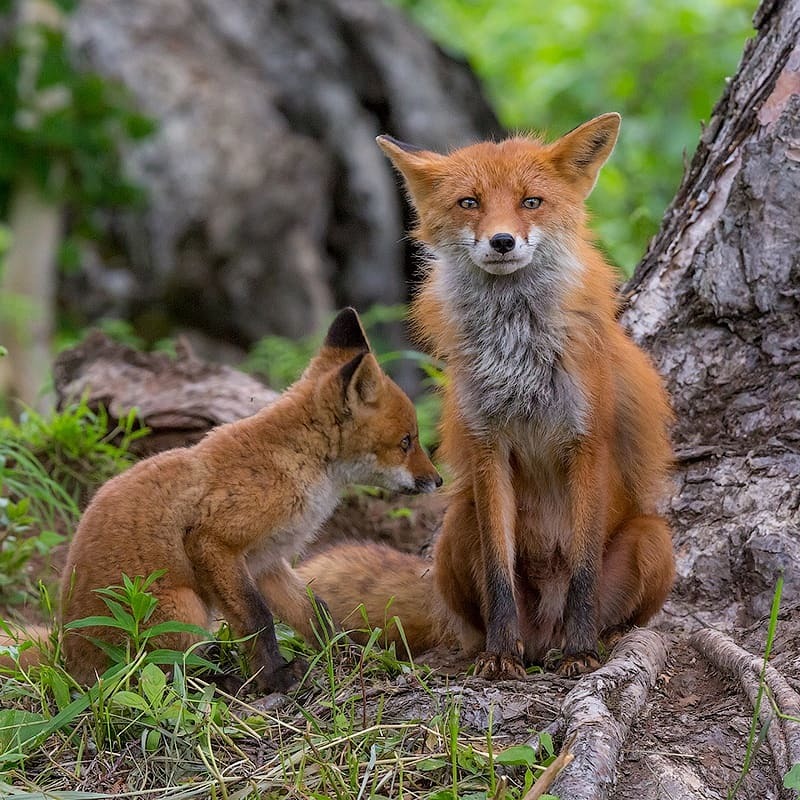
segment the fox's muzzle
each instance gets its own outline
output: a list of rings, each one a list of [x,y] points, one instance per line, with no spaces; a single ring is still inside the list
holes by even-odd
[[[434,491],[442,485],[443,481],[442,477],[436,473],[436,478],[416,478],[414,493],[430,493]]]

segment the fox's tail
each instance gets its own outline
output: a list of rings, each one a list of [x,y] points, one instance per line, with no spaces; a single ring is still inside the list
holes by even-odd
[[[43,656],[43,651],[52,631],[43,626],[29,626],[22,628],[3,622],[0,626],[0,673],[4,670],[14,670],[18,667],[26,670],[41,663]]]
[[[447,624],[447,616],[435,588],[431,562],[420,557],[399,551],[387,546],[373,543],[346,543],[320,552],[299,565],[297,569],[303,579],[328,606],[335,624],[346,631],[357,641],[366,641],[365,629],[379,627],[383,629],[382,644],[396,643],[398,655],[404,655],[407,646],[413,656],[441,644],[452,644],[456,641]],[[400,621],[401,631],[396,623],[396,618]]]

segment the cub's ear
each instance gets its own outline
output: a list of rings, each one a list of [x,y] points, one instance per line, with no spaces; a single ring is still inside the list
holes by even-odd
[[[612,112],[597,117],[581,125],[568,133],[549,146],[553,161],[560,173],[578,187],[583,197],[588,197],[595,185],[599,171],[611,154],[618,136],[621,120],[620,114]]]
[[[305,378],[318,378],[330,370],[369,350],[370,346],[357,313],[354,308],[348,307],[339,312],[330,325],[322,345],[318,353],[312,360],[304,373]]]
[[[429,193],[442,170],[446,157],[401,141],[387,135],[381,135],[376,138],[377,143],[403,177],[412,200],[415,201]]]
[[[323,346],[345,350],[369,350],[370,346],[359,317],[355,309],[350,306],[341,310],[332,322],[328,330]]]
[[[361,353],[342,366],[339,371],[339,375],[343,388],[345,403],[349,408],[354,409],[362,405],[372,406],[377,402],[383,380],[383,374],[377,361],[371,353]]]

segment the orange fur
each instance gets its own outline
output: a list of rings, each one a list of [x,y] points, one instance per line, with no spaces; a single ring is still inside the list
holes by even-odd
[[[14,670],[18,667],[25,670],[39,664],[42,658],[42,650],[51,632],[45,626],[27,626],[23,628],[14,626],[9,623],[3,623],[3,627],[7,629],[0,632],[0,648],[4,648],[4,652],[0,654],[0,669]],[[9,651],[16,651],[13,657]],[[24,643],[28,645],[23,648]]]
[[[177,620],[208,628],[214,608],[223,614],[238,637],[250,636],[249,656],[257,687],[263,690],[280,690],[290,685],[298,672],[280,658],[273,626],[272,611],[313,642],[312,620],[316,618],[303,581],[287,562],[313,536],[337,504],[341,488],[349,482],[371,482],[404,492],[432,491],[442,480],[419,444],[415,411],[409,399],[377,366],[354,310],[346,309],[334,320],[323,348],[299,380],[276,401],[249,418],[215,428],[196,446],[167,451],[146,459],[102,486],[84,513],[70,547],[62,581],[61,608],[63,623],[107,612],[96,589],[120,584],[122,574],[146,576],[157,570],[168,570],[150,589],[160,602],[150,623]],[[63,649],[68,669],[77,680],[89,684],[107,667],[107,658],[89,637],[115,642],[115,631],[98,627],[64,632]],[[178,633],[160,636],[157,646],[185,650],[195,641],[191,635]]]
[[[378,141],[404,178],[418,216],[417,237],[433,255],[425,279],[411,309],[416,334],[447,367],[441,453],[454,474],[450,502],[434,555],[434,582],[446,612],[429,622],[436,630],[456,629],[465,648],[478,652],[477,673],[486,677],[519,676],[523,661],[540,661],[549,648],[564,647],[569,669],[594,650],[600,631],[621,625],[645,623],[662,605],[673,583],[674,561],[669,529],[655,509],[665,490],[671,455],[667,432],[671,412],[659,378],[648,359],[618,325],[614,274],[592,242],[585,223],[584,202],[616,140],[620,117],[609,113],[583,125],[550,145],[528,137],[473,145],[446,155],[424,152],[382,136]],[[373,607],[388,593],[374,588]],[[422,621],[404,619],[406,627],[421,628]],[[419,583],[414,590],[418,598],[430,588]]]

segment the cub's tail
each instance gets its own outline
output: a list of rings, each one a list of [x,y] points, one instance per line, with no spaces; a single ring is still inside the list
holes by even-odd
[[[322,551],[300,564],[297,569],[303,579],[326,604],[337,627],[349,631],[352,638],[363,643],[367,636],[365,629],[379,627],[383,629],[381,644],[395,643],[398,655],[406,654],[406,645],[413,656],[442,644],[455,644],[455,639],[448,629],[447,618],[435,588],[431,562],[420,557],[399,551],[387,546],[373,543],[347,543]],[[402,633],[394,619],[399,619]]]
[[[6,670],[14,670],[18,667],[26,670],[41,663],[43,658],[43,648],[46,648],[51,631],[43,626],[30,626],[23,628],[17,627],[3,621],[0,625],[0,673]]]

